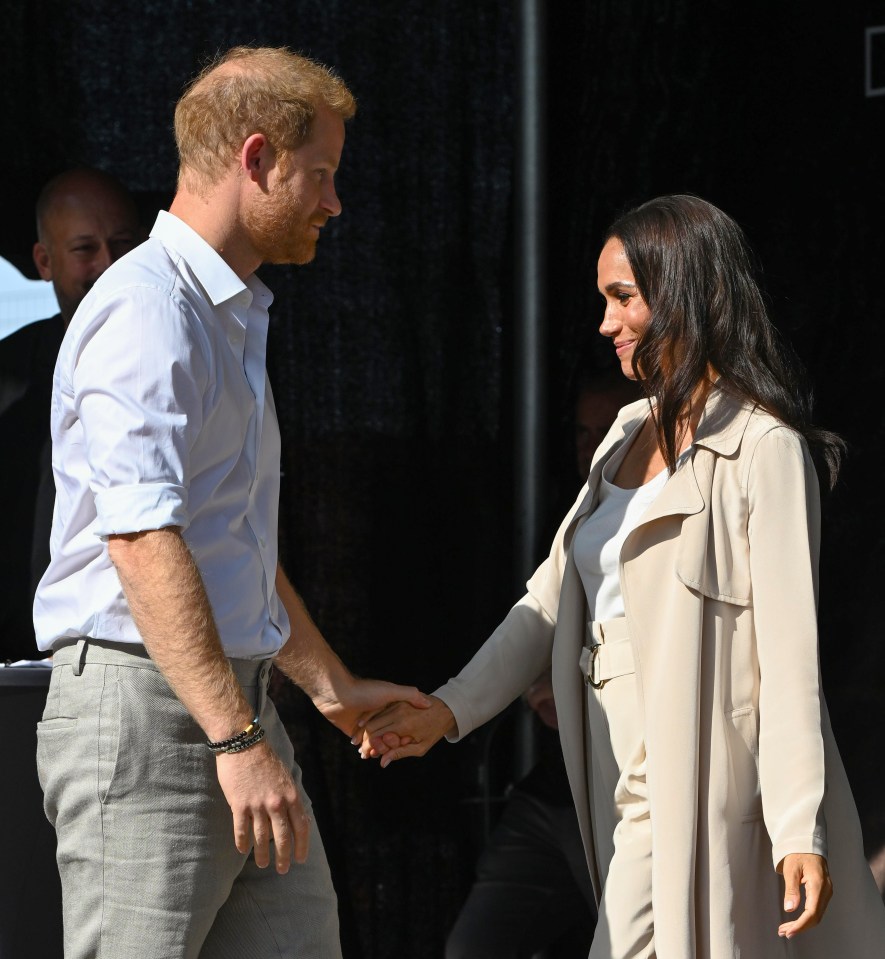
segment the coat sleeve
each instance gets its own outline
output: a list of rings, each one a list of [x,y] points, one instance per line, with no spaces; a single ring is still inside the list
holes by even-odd
[[[826,827],[823,817],[825,771],[817,624],[817,574],[820,534],[819,486],[806,444],[794,431],[778,425],[762,435],[753,451],[747,475],[748,531],[756,642],[760,676],[759,707],[759,765],[763,815],[772,843],[775,868],[788,853],[814,853],[827,856]]]
[[[461,672],[434,693],[450,707],[457,723],[458,735],[450,737],[450,741],[457,741],[499,713],[523,692],[550,664],[565,558],[564,540],[574,515],[584,500],[587,490],[586,485],[557,532],[548,557],[535,572],[527,584],[527,592],[512,608],[504,620],[480,648]]]

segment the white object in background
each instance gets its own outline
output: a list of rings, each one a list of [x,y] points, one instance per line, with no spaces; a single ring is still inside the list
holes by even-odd
[[[32,280],[25,277],[19,270],[0,256],[0,340],[30,323],[53,316],[59,312],[58,303],[51,283],[43,280]]]

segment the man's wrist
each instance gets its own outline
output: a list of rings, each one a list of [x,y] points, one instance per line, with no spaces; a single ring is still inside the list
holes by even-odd
[[[250,723],[241,731],[232,735],[226,739],[213,741],[208,739],[206,744],[210,751],[216,754],[226,753],[230,754],[241,752],[255,745],[265,737],[266,733],[259,721],[257,714]]]

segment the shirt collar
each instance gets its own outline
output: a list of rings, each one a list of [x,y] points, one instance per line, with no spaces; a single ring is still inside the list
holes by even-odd
[[[244,283],[216,251],[191,227],[178,217],[161,209],[150,235],[160,240],[167,248],[171,248],[181,255],[196,278],[200,282],[213,307],[239,296],[248,308],[254,296],[270,294],[265,285],[252,274]]]

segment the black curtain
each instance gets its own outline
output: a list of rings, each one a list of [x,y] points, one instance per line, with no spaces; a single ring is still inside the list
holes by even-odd
[[[354,671],[434,688],[461,665],[516,598],[511,582],[512,218],[515,14],[511,3],[492,0],[302,0],[298,4],[51,0],[28,5],[1,0],[6,40],[2,70],[4,141],[0,253],[28,271],[35,195],[49,175],[80,161],[108,168],[135,190],[148,217],[172,196],[176,167],[170,121],[182,85],[212,53],[237,43],[284,44],[335,66],[360,100],[338,179],[345,213],[324,232],[315,264],[262,271],[276,295],[268,360],[285,442],[281,538],[285,564],[328,639]],[[564,426],[565,387],[577,356],[593,340],[602,313],[594,278],[600,235],[618,209],[662,192],[690,191],[712,200],[742,222],[763,263],[774,316],[807,363],[819,397],[819,420],[848,437],[852,451],[840,491],[827,502],[822,596],[823,656],[828,697],[871,846],[883,843],[880,697],[885,661],[871,599],[883,565],[885,533],[876,497],[883,428],[876,336],[885,305],[881,281],[885,100],[863,97],[863,27],[885,22],[885,4],[868,1],[819,14],[803,3],[753,0],[604,0],[547,5],[550,403],[551,474],[558,489],[573,482]],[[382,770],[366,761],[290,687],[277,693],[302,759],[336,874],[348,959],[441,957],[444,938],[466,891],[474,859],[476,747],[440,745],[428,758]]]

